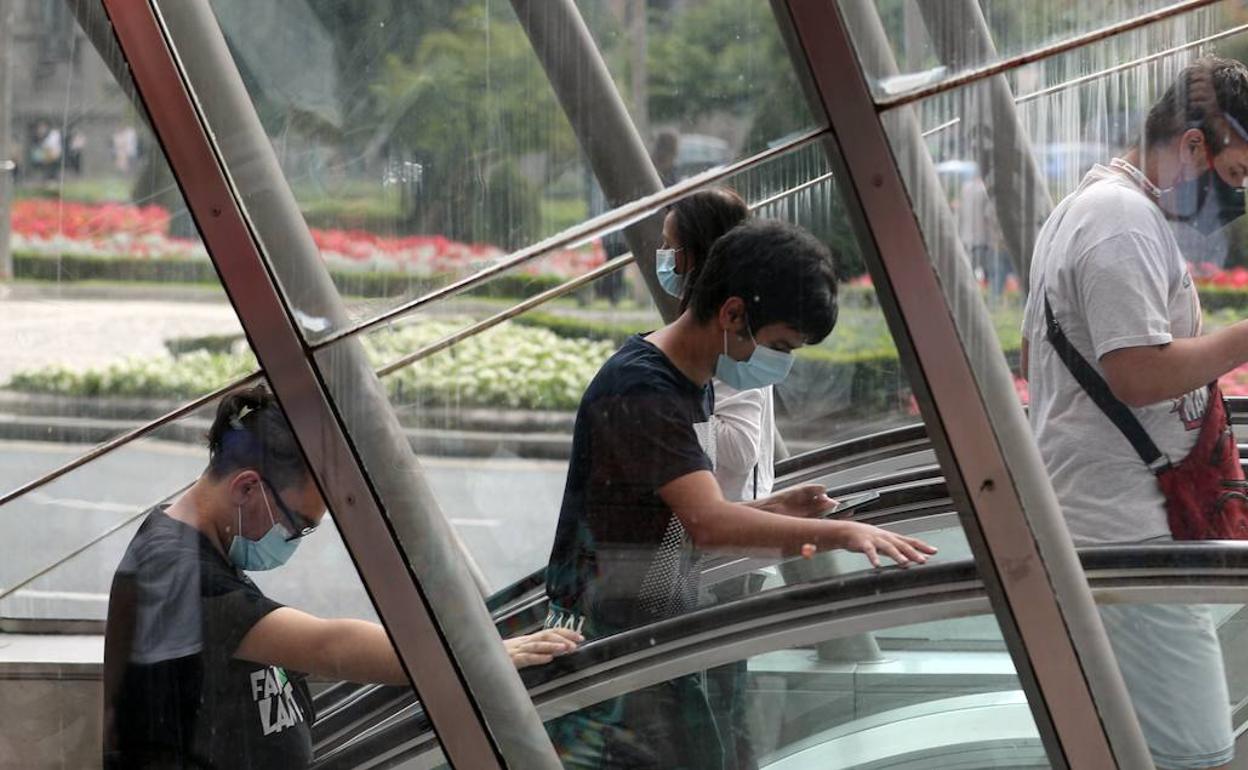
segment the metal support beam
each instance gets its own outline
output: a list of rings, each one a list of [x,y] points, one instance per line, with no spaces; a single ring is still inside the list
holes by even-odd
[[[970,147],[995,210],[1005,244],[1021,285],[1027,287],[1031,257],[1036,237],[1054,205],[1031,150],[1029,139],[1016,110],[1014,96],[1003,73],[971,85],[959,91],[961,130],[970,138]],[[918,0],[918,6],[938,55],[952,73],[998,61],[999,57],[978,0]]]
[[[958,241],[948,205],[912,113],[890,112],[887,133],[863,75],[896,72],[888,42],[870,0],[785,0],[832,130],[843,152],[831,158],[839,179],[843,180],[869,266],[958,510],[1041,734],[1055,766],[1092,769],[1148,767],[1152,764],[1046,473],[1017,400],[1005,360],[970,265]]]
[[[526,767],[557,768],[557,758],[517,673],[503,649],[444,518],[440,514],[379,382],[371,371],[358,339],[346,340],[331,350],[327,368],[319,368],[306,350],[300,327],[313,317],[343,322],[347,315],[302,220],[207,0],[179,0],[152,5],[126,0],[103,0],[154,128],[242,324],[292,426],[364,582],[435,727],[446,755],[456,767],[475,768]],[[490,696],[478,705],[472,693]],[[260,245],[272,259],[266,268]],[[182,79],[196,91],[193,99]]]
[[[572,0],[511,0],[516,14],[577,137],[587,161],[612,208],[662,190],[663,184],[588,28]],[[662,240],[662,217],[655,214],[625,229],[625,237],[649,292],[665,321],[674,320],[678,303],[660,287],[655,273],[654,252]]]

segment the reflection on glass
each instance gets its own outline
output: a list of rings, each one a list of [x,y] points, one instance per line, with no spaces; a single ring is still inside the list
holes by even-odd
[[[608,210],[605,198],[581,157],[576,139],[510,4],[481,2],[386,3],[369,5],[331,0],[271,3],[259,10],[240,0],[213,0],[212,6],[309,228],[353,319],[361,319],[489,267],[510,253]],[[666,180],[671,181],[747,156],[811,125],[811,121],[768,5],[705,0],[631,20],[640,5],[593,1],[579,4],[613,73],[631,78],[632,117]],[[541,260],[535,281],[563,280],[624,250],[619,237]]]
[[[1020,3],[1009,0],[974,0],[934,3],[921,0],[875,0],[870,4],[849,0],[839,2],[849,21],[852,35],[874,96],[881,99],[934,84],[973,69],[1071,40],[1173,5],[1169,0],[1123,0],[1095,3],[1060,2],[1050,3]],[[1166,42],[1170,43],[1192,39],[1186,35]],[[882,64],[885,60],[895,64],[895,68]]]
[[[912,192],[919,184],[929,155],[944,195],[944,201],[918,194],[914,205],[929,244],[936,249],[936,234],[946,226],[955,232],[993,314],[993,325],[1015,375],[1019,375],[1024,280],[1035,242],[1003,228],[1043,224],[1054,204],[1070,194],[1095,164],[1106,164],[1142,137],[1147,110],[1163,84],[1171,81],[1182,66],[1201,52],[1201,46],[1172,50],[1184,42],[1218,35],[1237,18],[1216,8],[1193,13],[1007,73],[1017,105],[1014,112],[1023,130],[1022,149],[1029,152],[1046,196],[1032,194],[1018,187],[1022,178],[1011,164],[1020,162],[993,150],[994,118],[1002,108],[988,84],[976,84],[884,113],[884,124],[900,157],[914,159],[899,166]],[[1234,282],[1227,260],[1243,241],[1239,225],[1203,233],[1180,221],[1170,227],[1207,301],[1206,328],[1226,326],[1236,317],[1220,299],[1219,289]],[[1216,40],[1217,50],[1236,56],[1244,52],[1244,36],[1231,36]],[[916,155],[907,136],[912,119],[921,129],[927,152]],[[1026,382],[1017,377],[1020,397],[1027,398]]]
[[[0,446],[16,457],[3,465],[0,493],[35,479],[73,457],[61,450],[74,445],[76,454],[174,408],[183,400],[206,393],[238,374],[222,367],[217,353],[241,332],[160,150],[136,105],[134,86],[125,74],[120,82],[78,24],[71,6],[45,2],[6,3],[5,54],[12,95],[4,106],[0,166],[0,241],[0,436]],[[103,16],[103,8],[77,8],[85,17]],[[21,452],[23,439],[39,442],[41,448]]]
[[[591,739],[630,766],[714,767],[827,768],[896,767],[951,768],[1050,767],[998,628],[991,615],[889,628],[875,633],[879,656],[858,656],[833,635],[815,645],[775,649],[709,672],[690,674],[584,708],[547,723],[566,767],[595,767],[585,750]],[[703,687],[709,692],[709,719],[697,724],[686,714],[672,722],[672,700],[689,687]]]
[[[669,4],[661,10],[649,2],[576,1],[625,99],[634,123],[645,141],[665,185],[758,152],[814,125],[771,8],[767,4],[712,0]]]
[[[0,537],[23,545],[6,553],[0,564],[0,617],[101,620],[105,617],[108,578],[121,556],[125,541],[118,528],[128,528],[140,513],[176,491],[201,471],[207,458],[198,442],[213,406],[163,428],[155,437],[134,441],[0,507]],[[2,456],[16,460],[33,455],[46,455],[58,465],[79,455],[85,447],[47,442],[29,442],[4,446]],[[153,476],[152,468],[161,468],[163,473]],[[7,472],[11,463],[0,463]]]
[[[388,372],[382,381],[444,511],[495,590],[541,569],[549,556],[571,448],[575,411],[593,376],[615,350],[637,334],[663,325],[631,267],[496,324],[500,314],[546,287],[523,288],[524,276],[508,272],[471,293],[434,305],[362,338],[373,364]],[[915,421],[917,412],[888,331],[854,242],[822,149],[812,144],[729,179],[754,208],[754,217],[776,217],[804,225],[838,250],[838,273],[851,279],[840,285],[837,329],[818,345],[798,349],[792,372],[774,388],[770,418],[748,390],[741,408],[719,422],[724,445],[717,473],[732,477],[725,492],[736,499],[767,496],[776,459]],[[715,206],[731,194],[698,192],[675,204],[666,215],[674,225],[680,211],[688,211],[698,234],[686,247],[673,231],[672,282],[685,287],[692,259],[741,216],[740,205]],[[882,475],[933,460],[923,452],[881,464],[873,473]]]
[[[973,267],[1020,394],[1030,400],[1030,423],[1071,534],[1078,545],[1243,537],[1228,525],[1238,503],[1221,495],[1244,476],[1208,381],[1224,376],[1225,392],[1238,396],[1248,356],[1210,357],[1199,352],[1218,338],[1232,340],[1245,304],[1227,266],[1238,262],[1244,224],[1243,184],[1248,162],[1248,100],[1245,38],[1221,33],[1244,19],[1224,6],[1186,15],[1007,73],[1018,104],[985,82],[887,112],[884,119],[936,264],[949,284],[958,284],[957,272]],[[1145,736],[1158,766],[1224,766],[1233,756],[1233,734],[1216,613],[1199,606],[1134,605],[1104,607],[1101,615]],[[1022,188],[1014,159],[992,145],[1016,121],[1023,131],[1017,152],[1031,154],[1046,196]],[[1212,470],[1207,484],[1172,470],[1156,476],[1151,444],[1176,464],[1184,460]],[[1027,248],[1011,252],[1003,244],[1024,242],[1005,230],[1028,220],[1043,224]],[[997,340],[961,327],[966,347],[992,350]],[[951,301],[980,302],[974,291],[960,298]],[[1158,671],[1184,679],[1179,688]],[[1224,58],[1197,58],[1215,48]],[[1210,436],[1203,451],[1197,437]]]
[[[242,335],[161,151],[146,123],[100,4],[16,0],[0,4],[0,57],[4,58],[0,132],[0,455],[0,494],[6,494],[82,457],[87,451],[256,369],[253,361],[238,368],[223,361]],[[101,754],[100,671],[103,640],[92,633],[106,616],[109,580],[142,511],[175,491],[202,468],[205,455],[196,445],[205,422],[194,413],[2,505],[0,514],[0,725],[0,763],[17,767],[99,767]],[[93,40],[84,29],[103,32]]]

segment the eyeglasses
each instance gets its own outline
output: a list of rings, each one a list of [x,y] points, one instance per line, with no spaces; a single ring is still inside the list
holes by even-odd
[[[314,532],[318,525],[312,522],[287,505],[279,495],[274,485],[265,478],[261,477],[270,491],[274,501],[281,512],[291,524],[294,533],[286,538],[287,542],[304,537]]]

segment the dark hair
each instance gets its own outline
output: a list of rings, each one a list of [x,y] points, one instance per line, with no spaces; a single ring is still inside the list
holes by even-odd
[[[825,338],[834,327],[838,311],[834,256],[826,246],[801,227],[778,220],[751,220],[740,224],[714,242],[700,277],[692,289],[691,304],[698,322],[705,323],[713,319],[727,299],[737,296],[744,300],[751,333],[774,322],[786,323],[796,328],[811,345]]]
[[[310,474],[287,419],[265,386],[260,385],[234,391],[222,397],[207,438],[210,456],[207,474],[215,480],[239,470],[253,469],[279,489],[286,489],[306,483]]]
[[[1170,140],[1191,128],[1200,129],[1211,154],[1216,156],[1224,147],[1229,133],[1236,133],[1226,121],[1225,117],[1233,118],[1242,127],[1248,127],[1248,67],[1239,61],[1209,55],[1196,60],[1182,70],[1160,99],[1151,107],[1145,123],[1144,141],[1146,147],[1152,147]]]
[[[689,261],[679,308],[683,311],[688,307],[692,289],[704,267],[713,244],[721,236],[746,219],[749,214],[749,206],[734,190],[727,188],[712,188],[696,192],[673,203],[668,210],[674,217],[674,224],[683,251]]]

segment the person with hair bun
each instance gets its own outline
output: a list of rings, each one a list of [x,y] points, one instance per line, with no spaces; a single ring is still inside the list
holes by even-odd
[[[714,465],[714,474],[726,499],[730,501],[756,500],[770,496],[774,478],[774,385],[739,390],[714,377],[713,386],[715,397],[708,451]],[[714,241],[749,217],[749,205],[734,191],[728,188],[712,188],[694,193],[670,205],[663,222],[663,246],[656,254],[657,273],[664,290],[679,299],[681,312],[688,308],[694,284],[699,280]]]
[[[263,385],[233,392],[222,399],[208,434],[209,464],[198,480],[174,501],[151,510],[130,543],[112,582],[105,642],[105,710],[104,763],[107,768],[299,768],[311,764],[311,697],[304,677],[399,685],[409,681],[383,627],[375,623],[352,619],[322,619],[272,601],[244,573],[279,568],[294,554],[302,538],[313,533],[327,511],[284,414]],[[551,629],[503,642],[517,667],[543,663],[574,649],[581,636],[568,629]]]

